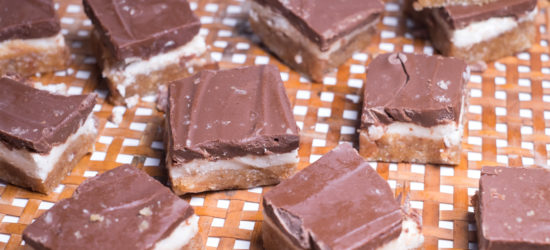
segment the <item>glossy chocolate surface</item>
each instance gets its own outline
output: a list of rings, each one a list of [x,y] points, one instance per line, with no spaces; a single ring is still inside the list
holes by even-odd
[[[165,52],[183,45],[192,40],[198,33],[200,26],[200,21],[192,11],[187,0],[83,0],[84,10],[93,23],[96,29],[98,29],[104,45],[117,60],[121,60],[134,57],[141,58],[147,58],[156,54]]]
[[[282,182],[264,195],[265,216],[269,217],[298,246],[303,249],[375,249],[400,236],[403,213],[388,184],[348,143],[344,143],[331,151],[312,164],[289,179]]]
[[[537,249],[550,249],[550,181],[550,170],[544,169],[530,169],[515,167],[484,167],[481,172],[480,189],[477,199],[476,218],[482,220],[477,222],[482,237],[479,241],[480,249],[488,250]]]
[[[3,41],[13,39],[28,39],[50,37],[58,34],[61,28],[56,12],[54,8],[54,4],[52,0],[26,0],[22,1],[10,0],[0,0],[0,41]]]
[[[25,229],[23,233],[23,238],[27,244],[37,249],[152,249],[156,242],[165,238],[182,222],[193,215],[194,211],[188,203],[174,194],[166,187],[144,172],[130,165],[124,165],[87,180],[78,187],[72,197],[59,202]]]
[[[50,94],[49,92],[32,88],[19,79],[8,77],[1,77],[0,82],[0,142],[5,144],[8,148],[22,149],[24,148],[33,152],[43,153],[47,153],[55,146],[64,143],[70,135],[76,132],[88,117],[92,110],[96,102],[96,94],[67,96]]]
[[[229,158],[251,154],[256,155],[264,155],[274,153],[286,153],[298,148],[299,140],[299,134],[278,69],[271,65],[262,65],[217,71],[205,70],[191,77],[173,82],[169,85],[169,108],[167,116],[169,139],[169,148],[174,161],[188,161],[198,158],[204,158],[212,160]]]
[[[536,8],[537,4],[537,0],[499,0],[484,4],[483,6],[475,5],[451,5],[439,9],[438,12],[449,25],[452,29],[459,29],[468,26],[470,23],[482,21],[495,17],[512,17],[518,19],[525,16]]]
[[[435,56],[400,53],[388,53],[377,56],[368,66],[364,95],[362,122],[362,128],[375,124],[389,124],[395,122],[407,122],[427,127],[454,122],[459,122],[461,113],[463,98],[466,94],[465,86],[469,78],[469,71],[465,62],[458,59]]]
[[[271,8],[283,14],[295,27],[306,35],[311,40],[319,46],[322,51],[326,51],[333,42],[357,29],[370,24],[378,20],[383,10],[384,6],[383,2],[379,0],[318,0],[314,1],[306,0],[254,0],[258,3]]]

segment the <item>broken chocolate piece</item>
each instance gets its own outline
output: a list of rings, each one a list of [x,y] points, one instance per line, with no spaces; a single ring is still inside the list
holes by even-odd
[[[51,0],[36,0],[16,1],[4,0],[0,2],[0,24],[0,41],[3,41],[13,39],[29,39],[55,36],[61,30],[60,23],[55,11],[53,1]]]

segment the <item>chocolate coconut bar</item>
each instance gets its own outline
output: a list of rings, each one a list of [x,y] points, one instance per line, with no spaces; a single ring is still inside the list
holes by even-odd
[[[463,59],[469,62],[486,61],[491,61],[523,51],[531,47],[535,40],[536,26],[534,22],[537,12],[537,0],[500,0],[480,6],[476,5],[466,6],[461,5],[444,7],[431,10],[431,15],[424,15],[430,19],[427,23],[432,45],[444,55]]]
[[[130,165],[124,165],[87,180],[78,187],[72,197],[59,202],[43,214],[23,231],[23,240],[34,249],[175,249],[189,250],[202,249],[202,240],[198,232],[198,218],[189,204],[175,195],[166,187],[142,171]]]
[[[313,2],[301,0],[255,0],[251,2],[250,19],[251,27],[267,47],[283,61],[297,71],[307,75],[316,82],[322,82],[324,74],[344,63],[356,51],[365,48],[370,42],[375,30],[384,6],[381,0],[346,0],[342,1],[322,0]]]
[[[96,123],[92,113],[92,109],[96,102],[96,94],[69,96],[53,95],[46,91],[34,89],[16,78],[8,77],[1,77],[0,83],[0,179],[19,186],[26,187],[38,192],[47,193],[57,186],[63,178],[89,150],[93,146],[97,133]]]
[[[484,167],[481,172],[479,191],[472,199],[475,209],[475,216],[477,225],[478,245],[479,250],[503,250],[522,249],[526,250],[545,249],[550,249],[550,185],[548,181],[550,177],[550,171],[546,169],[529,169],[517,167]]]
[[[299,134],[278,69],[271,65],[264,65],[217,71],[205,70],[191,77],[172,82],[169,86],[168,109],[166,120],[166,136],[167,150],[166,161],[173,189],[178,194],[236,188],[247,188],[262,185],[275,184],[294,173],[298,159],[297,150],[299,143]]]
[[[60,23],[54,8],[54,4],[52,0],[43,0],[9,1],[5,0],[0,2],[0,75],[11,73],[27,76],[42,72],[49,72],[64,69],[69,59],[70,52],[61,33]]]
[[[385,180],[364,160],[350,144],[344,143],[289,179],[282,182],[264,195],[263,202],[264,207],[262,229],[262,238],[265,249],[393,249],[414,249],[420,247],[424,241],[421,232],[421,219],[415,211],[402,209],[398,201],[394,198],[392,190]]]
[[[373,161],[429,163],[438,164],[458,164],[460,160],[461,141],[463,129],[463,114],[467,100],[467,94],[465,86],[469,78],[469,69],[463,60],[438,56],[397,53],[381,54],[373,60],[368,67],[364,95],[363,110],[360,131],[360,151],[363,156]]]
[[[193,67],[202,65],[204,61],[200,56],[206,49],[204,38],[199,35],[200,21],[192,11],[187,0],[84,0],[84,10],[93,23],[95,28],[93,33],[103,77],[106,79],[111,93],[110,99],[118,104],[135,105],[141,96],[156,95],[160,85],[191,75]]]

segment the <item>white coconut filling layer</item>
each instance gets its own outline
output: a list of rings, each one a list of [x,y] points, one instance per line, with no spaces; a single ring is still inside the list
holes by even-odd
[[[283,165],[294,164],[298,163],[299,159],[297,150],[294,150],[288,153],[263,155],[264,156],[250,155],[223,160],[211,161],[204,159],[196,159],[184,164],[181,166],[173,167],[169,168],[171,178],[175,179],[189,176],[196,173],[205,174],[212,171],[223,170],[237,170],[253,168],[260,169]]]
[[[65,143],[53,147],[48,154],[42,154],[29,151],[25,149],[9,149],[4,143],[0,143],[0,159],[19,169],[27,175],[32,178],[40,179],[44,182],[47,178],[49,174],[54,168],[58,162],[59,158],[63,155],[68,148],[68,146],[74,143],[80,136],[85,135],[97,134],[97,129],[95,121],[91,113],[82,126],[74,133],[68,137]]]
[[[400,250],[417,249],[421,247],[424,241],[424,238],[422,234],[419,230],[419,226],[417,222],[407,216],[402,222],[402,229],[401,233],[397,239],[393,240],[378,248],[378,250]]]
[[[373,24],[365,25],[360,28],[355,30],[339,39],[338,39],[331,44],[328,50],[324,51],[320,50],[319,46],[303,35],[303,33],[297,29],[281,14],[272,10],[270,7],[265,7],[255,2],[251,2],[250,16],[255,22],[259,22],[261,20],[274,30],[277,30],[284,34],[287,38],[297,43],[320,59],[328,60],[332,54],[339,51],[341,47],[356,36],[366,31],[372,27],[375,22]],[[298,53],[295,58],[295,60],[298,64],[302,63],[302,56]]]
[[[198,232],[199,228],[198,225],[199,217],[196,215],[192,215],[191,217],[184,221],[175,229],[172,232],[169,236],[156,243],[154,247],[155,250],[164,250],[181,249],[189,243],[195,236]]]
[[[192,57],[196,57],[204,53],[207,49],[204,37],[200,35],[196,35],[193,39],[186,44],[167,52],[158,54],[145,60],[137,57],[125,59],[124,65],[121,67],[108,67],[103,70],[103,77],[110,78],[118,78],[124,80],[121,82],[117,82],[117,89],[124,98],[125,96],[125,88],[136,81],[136,75],[148,75],[156,71],[160,71],[171,65],[178,64],[182,58]],[[166,45],[170,45],[169,41]]]
[[[368,136],[371,141],[375,141],[386,135],[412,136],[420,138],[425,138],[435,140],[443,140],[447,147],[451,147],[460,145],[461,139],[461,131],[458,126],[454,122],[447,124],[438,125],[430,127],[425,127],[411,123],[399,122],[394,122],[390,124],[378,126],[374,125],[368,127]]]
[[[457,47],[468,47],[481,42],[490,40],[504,33],[512,30],[518,27],[520,23],[534,20],[538,12],[537,7],[535,9],[518,19],[517,20],[513,17],[493,17],[482,21],[469,23],[469,25],[461,29],[452,30],[443,19],[436,11],[435,17],[438,23],[444,26],[447,31],[452,43]]]
[[[64,37],[60,31],[59,33],[53,36],[49,37],[28,39],[12,39],[0,42],[0,57],[8,55],[11,55],[20,50],[20,48],[32,47],[33,48],[43,50],[58,50],[59,47],[65,47],[65,41]],[[14,49],[17,48],[18,50]]]

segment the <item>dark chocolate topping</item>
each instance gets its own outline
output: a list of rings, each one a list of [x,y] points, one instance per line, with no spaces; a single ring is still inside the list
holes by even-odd
[[[154,247],[155,243],[167,237],[182,222],[193,215],[193,209],[187,202],[181,199],[164,186],[141,170],[129,165],[123,165],[96,177],[87,180],[79,186],[72,197],[59,202],[24,230],[23,237],[26,243],[37,249],[150,249]]]
[[[0,0],[0,41],[3,41],[13,39],[30,39],[35,38],[50,37],[58,34],[61,28],[56,12],[54,8],[54,4],[52,0],[27,0],[23,1],[9,0]]]
[[[104,45],[117,60],[121,60],[132,57],[145,58],[174,49],[185,44],[193,39],[200,29],[200,21],[191,10],[187,0],[83,0],[85,12],[100,32]]]
[[[251,154],[258,155],[264,155],[272,153],[286,153],[298,148],[299,142],[299,133],[291,111],[290,104],[277,68],[271,65],[264,65],[217,71],[205,70],[191,77],[176,81],[169,85],[169,110],[167,115],[169,138],[173,160],[188,161],[196,158],[223,159]]]
[[[398,203],[394,198],[393,193],[386,181],[377,174],[349,144],[345,143],[337,147],[312,164],[289,179],[285,180],[265,194],[263,200],[266,215],[272,220],[297,244],[306,249],[374,249],[400,236],[403,213]]]
[[[362,120],[362,128],[374,124],[389,124],[393,122],[408,122],[428,127],[448,123],[453,121],[459,122],[465,88],[469,75],[466,63],[458,59],[416,54],[390,53],[377,56],[368,67],[365,87]]]
[[[20,149],[25,148],[31,151],[41,153],[48,153],[55,146],[64,143],[70,135],[76,132],[88,117],[92,110],[96,102],[96,94],[68,96],[50,94],[49,92],[35,89],[17,80],[7,77],[1,77],[0,82],[0,141],[10,148]]]
[[[545,169],[535,169],[500,167],[484,167],[481,172],[478,211],[477,218],[481,218],[481,227],[483,239],[480,239],[480,249],[497,249],[501,250],[514,249],[550,249],[550,171]]]
[[[307,0],[254,0],[262,5],[268,6],[284,15],[292,24],[312,41],[318,45],[322,51],[326,51],[333,42],[359,28],[361,28],[379,19],[383,10],[384,6],[383,2],[379,0],[320,0],[313,1]]]
[[[437,9],[439,13],[452,29],[458,29],[463,28],[471,23],[481,21],[495,17],[514,17],[515,19],[519,19],[535,9],[537,5],[537,0],[499,0],[484,4],[483,6],[475,5],[452,5]]]

